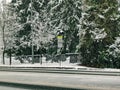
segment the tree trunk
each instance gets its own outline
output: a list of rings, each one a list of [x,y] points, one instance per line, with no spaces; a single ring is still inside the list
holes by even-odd
[[[5,21],[2,23],[4,24],[2,28],[3,33],[2,37],[3,35],[2,39],[3,37],[3,64],[5,64],[5,33],[4,35],[5,31],[4,28],[5,30]]]
[[[12,59],[11,48],[10,50],[10,56],[9,54],[10,58],[10,66],[12,63]]]
[[[5,55],[4,50],[2,54],[3,56],[2,55],[3,63],[4,65],[5,63],[5,57],[4,53]]]

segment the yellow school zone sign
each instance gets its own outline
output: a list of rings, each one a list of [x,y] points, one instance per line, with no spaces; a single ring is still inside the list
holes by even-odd
[[[63,38],[62,34],[61,36],[57,36],[57,39],[62,39]]]

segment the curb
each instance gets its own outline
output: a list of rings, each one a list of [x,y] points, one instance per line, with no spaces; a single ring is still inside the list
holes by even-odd
[[[4,71],[15,72],[25,72],[40,73],[51,73],[66,74],[77,74],[92,75],[97,75],[112,76],[120,76],[120,72],[117,72],[113,71],[115,72],[108,71],[104,71],[92,69],[92,70],[85,68],[79,68],[77,69],[65,67],[0,67],[0,71]]]

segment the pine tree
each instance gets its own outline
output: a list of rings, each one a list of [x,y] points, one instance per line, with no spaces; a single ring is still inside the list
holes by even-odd
[[[62,51],[63,53],[67,52],[71,53],[69,52],[75,52],[76,48],[77,43],[78,45],[79,40],[78,36],[77,36],[79,28],[78,28],[80,17],[81,19],[81,1],[79,0],[50,0],[49,4],[48,5],[48,10],[50,14],[50,19],[49,26],[50,24],[52,31],[53,29],[55,34],[56,33],[61,30],[63,31],[64,35],[64,40],[63,51]]]
[[[82,64],[89,66],[100,67],[111,67],[111,61],[109,56],[110,56],[108,52],[106,51],[108,50],[110,45],[112,45],[115,41],[116,37],[119,37],[120,33],[119,23],[120,17],[118,10],[118,4],[117,0],[85,0],[83,8],[84,12],[83,12],[81,21],[80,34],[79,32],[80,39],[78,47],[78,49],[81,53],[82,59]]]
[[[46,0],[13,0],[13,7],[16,7],[17,19],[19,23],[20,23],[22,28],[17,32],[16,38],[18,38],[18,40],[16,40],[16,46],[20,46],[19,47],[17,54],[17,55],[26,54],[24,55],[29,54],[30,56],[31,52],[32,45],[33,43],[35,53],[38,54],[39,54],[39,49],[42,49],[40,48],[45,46],[42,44],[45,44],[50,41],[50,40],[52,36],[52,35],[49,34],[47,29],[48,21],[47,15],[48,15],[46,11],[46,6],[48,1]]]

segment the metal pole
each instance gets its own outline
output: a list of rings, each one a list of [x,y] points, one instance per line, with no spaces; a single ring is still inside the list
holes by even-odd
[[[34,50],[33,39],[32,42],[32,64],[34,64]]]
[[[62,65],[61,54],[60,50],[61,52],[61,48],[58,48],[57,55],[59,56],[60,54],[59,60],[59,64],[61,68]]]
[[[58,47],[57,50],[57,54],[60,55],[60,58],[59,60],[60,68],[62,63],[61,56],[61,52],[63,45],[63,35],[59,35],[62,33],[60,32],[59,31],[57,38]]]

